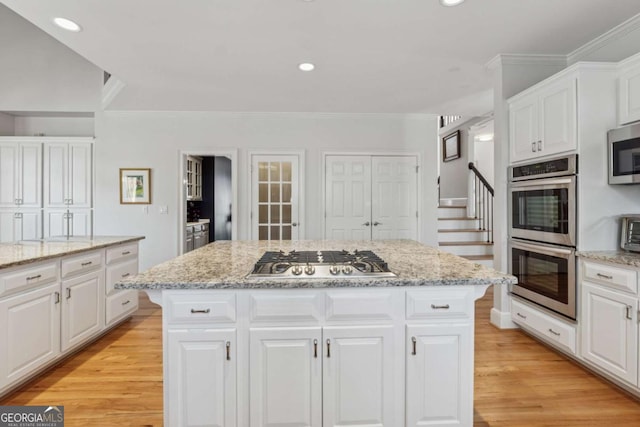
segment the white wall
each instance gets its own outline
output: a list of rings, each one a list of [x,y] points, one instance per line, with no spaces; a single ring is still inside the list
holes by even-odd
[[[21,116],[15,116],[15,136],[31,136],[43,134],[47,136],[94,136],[94,121],[93,117],[43,117]]]
[[[0,136],[15,136],[15,127],[14,116],[8,114],[0,113]]]
[[[102,71],[97,67],[4,6],[0,4],[0,57],[2,61],[0,68],[0,111],[95,111],[100,104],[102,81]]]
[[[141,247],[141,268],[145,269],[177,255],[179,219],[179,190],[181,183],[179,172],[179,151],[183,150],[208,152],[217,149],[237,149],[239,154],[239,193],[237,221],[240,240],[249,238],[249,191],[248,152],[252,150],[304,150],[306,158],[305,183],[306,206],[305,211],[306,239],[322,238],[322,153],[327,152],[419,153],[421,160],[421,179],[419,192],[422,212],[420,241],[437,246],[436,179],[436,115],[393,115],[287,114],[179,112],[102,112],[96,116],[96,141],[95,148],[96,168],[95,235],[132,234],[147,236]],[[148,214],[144,214],[142,206],[119,205],[118,170],[123,167],[152,168],[152,202]],[[169,207],[168,215],[158,214],[161,204]]]

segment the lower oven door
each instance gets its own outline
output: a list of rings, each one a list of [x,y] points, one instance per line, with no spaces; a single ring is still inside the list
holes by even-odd
[[[560,247],[546,244],[520,241],[516,239],[509,239],[509,253],[511,272],[518,279],[518,283],[512,286],[512,293],[572,319],[576,320],[576,269],[575,252],[573,248]]]

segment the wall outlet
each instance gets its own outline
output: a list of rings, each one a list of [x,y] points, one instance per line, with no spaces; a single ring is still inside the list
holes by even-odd
[[[168,214],[168,206],[166,205],[164,205],[159,207],[159,213],[162,214]]]

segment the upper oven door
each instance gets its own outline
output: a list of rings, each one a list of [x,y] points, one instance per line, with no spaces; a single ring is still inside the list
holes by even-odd
[[[510,185],[510,196],[509,200],[510,210],[510,237],[519,238],[574,247],[576,246],[576,175],[563,177],[544,179],[537,179],[515,182]]]

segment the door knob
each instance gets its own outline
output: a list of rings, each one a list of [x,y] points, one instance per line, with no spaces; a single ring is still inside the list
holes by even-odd
[[[382,225],[382,223],[377,221],[376,221],[372,224],[375,226]]]
[[[367,226],[367,227],[371,225],[372,224],[368,221],[366,222],[361,225],[366,226]]]
[[[299,223],[295,222],[294,221],[291,225],[293,226],[291,227],[295,227],[299,225]]]

